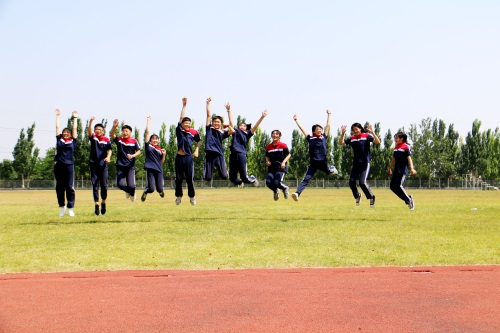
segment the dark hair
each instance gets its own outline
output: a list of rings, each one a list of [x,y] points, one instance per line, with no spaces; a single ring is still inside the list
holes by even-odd
[[[403,132],[397,132],[394,136],[394,138],[398,137],[398,138],[402,139],[402,140],[405,144],[407,141],[407,134]]]
[[[96,125],[95,123],[94,130],[98,127],[101,127],[104,131],[104,128],[103,124],[99,123],[97,123]]]
[[[155,137],[158,139],[159,139],[159,136],[157,134],[154,134],[150,135],[149,141],[151,141],[152,138]]]
[[[276,129],[272,131],[271,134],[275,132],[277,132],[281,138],[282,134],[279,130]]]
[[[319,127],[322,129],[324,128],[320,125],[318,124],[316,124],[312,126],[312,130],[313,134],[314,132],[318,126]]]
[[[248,123],[242,122],[238,125],[244,124],[245,125],[247,130],[251,129],[252,126],[253,125]]]
[[[62,129],[61,134],[65,131],[67,130],[70,134],[71,136],[72,132],[68,127],[66,127]]]
[[[183,119],[182,117],[181,123],[185,122],[186,121],[192,122],[190,121],[192,120],[188,117],[184,117]]]
[[[219,119],[221,122],[222,125],[224,122],[222,116],[214,115],[212,117],[212,121],[213,123],[214,119]]]
[[[133,130],[131,126],[127,125],[123,125],[121,129],[121,130],[128,129],[132,132]]]
[[[354,123],[353,125],[352,123],[351,130],[352,132],[352,129],[356,127],[359,128],[362,133],[366,132],[364,127],[359,123]]]

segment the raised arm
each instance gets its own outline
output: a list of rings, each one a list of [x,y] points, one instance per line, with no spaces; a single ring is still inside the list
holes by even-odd
[[[297,125],[301,131],[304,135],[305,136],[309,135],[308,134],[305,130],[300,124],[298,121],[298,119],[297,115],[294,115],[293,118],[295,121]]]
[[[378,144],[380,144],[381,143],[379,138],[378,137],[375,133],[371,124],[368,124],[367,126],[367,130],[374,138],[374,139],[373,143]]]
[[[228,115],[229,122],[229,126],[233,128],[235,127],[233,119],[231,110],[230,109],[230,104],[228,101],[225,105]]]
[[[209,126],[211,123],[211,112],[210,107],[211,97],[208,97],[206,103],[206,112],[207,116],[206,121],[206,126]]]
[[[115,133],[119,123],[118,119],[115,119],[113,122],[113,126],[110,132],[110,137],[111,139],[115,139],[116,136]]]
[[[327,121],[323,132],[325,136],[328,136],[330,128],[331,117],[329,116],[331,116],[331,112],[328,110],[326,110],[327,116]]]
[[[256,130],[259,126],[260,124],[263,120],[268,114],[268,110],[266,108],[262,113],[261,117],[258,120],[250,130],[252,134],[254,134]]]
[[[145,138],[144,142],[149,142],[150,132],[150,126],[151,116],[148,116],[147,118],[147,122],[145,132]]]
[[[185,117],[185,113],[187,101],[187,98],[185,97],[183,98],[182,99],[182,104],[183,104],[180,117],[179,123],[182,123],[182,119]]]
[[[341,128],[341,132],[338,143],[342,146],[345,145],[345,140],[344,142],[345,138],[344,139],[345,135],[345,134],[347,127],[346,125],[342,125]]]
[[[91,137],[93,133],[92,126],[92,124],[95,119],[95,118],[93,115],[89,120],[87,131],[88,137]]]
[[[73,111],[72,114],[72,118],[73,122],[72,127],[72,137],[75,138],[77,137],[77,125],[78,113],[77,111]]]
[[[60,123],[60,110],[58,109],[55,110],[56,120],[56,136],[61,134]]]

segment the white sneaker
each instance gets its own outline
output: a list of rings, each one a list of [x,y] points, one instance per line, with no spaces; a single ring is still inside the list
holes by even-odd
[[[183,197],[178,196],[180,197],[176,197],[175,203],[177,204],[175,205],[180,205],[182,198]]]
[[[131,201],[134,202],[136,201],[136,195],[134,194],[133,196],[129,195]]]
[[[125,194],[126,199],[130,199],[130,195],[127,191]]]
[[[283,190],[284,196],[284,198],[287,199],[289,198],[289,187],[285,187],[284,192]]]
[[[259,182],[257,178],[253,176],[252,177],[256,180],[253,182],[253,186],[256,187],[258,187],[260,183]]]
[[[274,193],[274,199],[276,202],[279,198],[279,194],[280,190],[278,188]]]
[[[65,215],[66,208],[67,207],[64,206],[60,207],[60,211],[59,216],[62,217]]]
[[[70,217],[74,217],[75,215],[73,208],[68,208],[68,213]]]
[[[298,193],[294,193],[292,194],[292,198],[294,201],[298,201],[299,199],[299,194]]]
[[[335,174],[333,175],[338,175],[338,170],[334,167],[336,166],[330,166],[329,169],[330,173]]]
[[[190,200],[191,205],[194,205],[192,206],[196,205],[196,199],[193,197],[191,197]]]

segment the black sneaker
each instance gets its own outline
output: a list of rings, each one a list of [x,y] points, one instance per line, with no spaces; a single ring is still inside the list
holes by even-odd
[[[96,216],[100,215],[99,205],[97,203],[95,206],[95,212],[94,212]]]
[[[372,196],[371,200],[370,198],[370,207],[373,208],[375,204],[375,196]]]
[[[141,196],[141,201],[144,202],[146,200],[147,194],[148,193],[144,192],[143,193]]]
[[[101,215],[105,215],[106,213],[106,203],[101,203]]]
[[[361,197],[362,197],[361,193],[358,193],[358,197],[356,199],[356,205],[358,206],[360,205]]]
[[[164,193],[162,190],[159,194],[161,198],[164,198]]]

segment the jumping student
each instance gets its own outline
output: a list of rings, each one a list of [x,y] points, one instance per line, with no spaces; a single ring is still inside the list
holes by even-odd
[[[293,118],[309,144],[309,150],[310,162],[307,168],[305,176],[299,185],[295,193],[292,194],[292,198],[297,202],[302,192],[308,185],[310,181],[316,172],[316,171],[320,170],[328,174],[338,174],[337,168],[328,165],[326,149],[327,136],[328,136],[330,128],[330,118],[331,112],[327,109],[327,122],[324,131],[321,125],[317,124],[312,126],[312,135],[308,134],[298,121],[298,116],[294,114]]]
[[[145,201],[148,193],[153,193],[156,188],[161,198],[165,197],[163,191],[164,187],[163,166],[165,159],[165,155],[166,151],[158,146],[159,142],[159,136],[155,134],[150,135],[150,126],[151,116],[148,116],[145,134],[145,138],[147,141],[145,144],[145,161],[144,168],[147,174],[147,185],[141,197],[141,201]]]
[[[239,186],[243,184],[252,184],[257,187],[259,183],[256,177],[252,175],[248,176],[247,169],[247,148],[248,142],[253,135],[260,124],[269,112],[265,109],[262,114],[253,127],[249,124],[241,122],[235,130],[235,132],[232,137],[232,142],[230,148],[231,152],[230,157],[229,180],[236,185]],[[227,110],[230,126],[234,128],[234,124],[229,102],[225,106]],[[241,178],[238,178],[238,172],[239,174]]]
[[[206,102],[206,127],[205,150],[204,177],[205,181],[212,181],[214,168],[217,168],[220,178],[224,179],[228,179],[228,174],[223,150],[222,141],[227,138],[235,132],[231,125],[229,125],[227,130],[223,130],[223,118],[220,116],[211,116],[210,106],[211,98],[209,97]]]
[[[90,154],[89,163],[91,180],[93,191],[93,197],[95,204],[95,215],[106,214],[106,204],[108,184],[108,166],[112,153],[112,149],[110,139],[105,135],[104,127],[101,123],[97,123],[92,130],[92,124],[95,119],[96,118],[92,116],[89,121],[88,126],[88,135],[90,142]],[[101,204],[99,209],[99,186],[101,191]]]
[[[357,179],[359,181],[359,185],[364,193],[366,198],[370,200],[370,207],[373,208],[375,204],[375,195],[374,195],[366,182],[370,171],[370,143],[380,144],[380,140],[374,132],[371,124],[367,125],[366,131],[360,123],[354,123],[351,127],[352,136],[346,139],[344,139],[347,126],[345,125],[341,126],[341,133],[338,144],[342,146],[346,144],[351,146],[354,152],[353,161],[353,167],[352,167],[349,181],[349,185],[351,189],[357,205],[359,205],[362,195],[358,191],[356,183]]]
[[[287,163],[291,156],[288,148],[286,144],[280,141],[281,133],[279,130],[273,130],[271,134],[272,142],[266,146],[266,164],[268,167],[268,174],[266,180],[267,187],[273,191],[273,197],[276,202],[279,198],[279,193],[281,189],[284,194],[284,198],[287,199],[289,195],[289,188],[283,182],[285,174],[288,172],[288,167]]]
[[[407,194],[404,187],[404,183],[408,174],[408,167],[413,176],[417,173],[413,166],[411,149],[407,142],[407,134],[399,132],[394,135],[395,145],[393,156],[389,165],[388,170],[390,175],[392,174],[390,185],[390,189],[402,200],[407,204],[410,210],[414,211],[415,205],[413,197]],[[395,166],[394,170],[391,169]]]
[[[135,177],[135,158],[141,155],[140,148],[136,139],[131,137],[132,131],[132,127],[128,125],[123,125],[121,129],[121,136],[116,136],[115,131],[119,124],[118,118],[113,121],[113,126],[110,133],[110,136],[117,146],[116,175],[118,188],[124,191],[127,199],[129,199],[134,203],[136,199],[135,188],[136,190]]]
[[[183,193],[182,183],[185,176],[188,189],[188,197],[189,195],[191,205],[196,205],[194,185],[194,162],[193,157],[197,159],[199,152],[199,148],[201,144],[201,141],[199,133],[191,127],[191,119],[185,116],[185,112],[187,101],[187,97],[182,99],[183,106],[181,112],[180,119],[176,129],[176,136],[178,149],[175,161],[175,187],[176,205],[180,204],[182,199]],[[192,153],[192,145],[195,141],[197,144],[195,149]]]
[[[60,128],[60,110],[56,109],[55,113],[56,117],[56,154],[54,158],[55,164],[54,169],[54,173],[56,181],[56,193],[60,211],[59,216],[65,216],[66,207],[68,210],[68,215],[72,217],[75,216],[74,209],[75,201],[74,178],[74,155],[77,143],[77,121],[78,115],[77,111],[72,112],[72,130],[65,128],[61,131]],[[67,205],[65,202],[65,197],[66,195]]]

